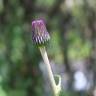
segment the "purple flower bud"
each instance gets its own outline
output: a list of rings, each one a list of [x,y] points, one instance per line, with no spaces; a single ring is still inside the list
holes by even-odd
[[[32,23],[32,39],[34,43],[38,45],[42,45],[46,43],[50,38],[49,33],[48,33],[45,25],[43,20],[34,20]]]

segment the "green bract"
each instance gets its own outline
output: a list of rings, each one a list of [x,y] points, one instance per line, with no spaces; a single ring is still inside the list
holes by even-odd
[[[48,33],[45,25],[43,20],[34,20],[32,23],[32,39],[35,44],[40,46],[44,45],[48,42],[50,38],[49,33]]]

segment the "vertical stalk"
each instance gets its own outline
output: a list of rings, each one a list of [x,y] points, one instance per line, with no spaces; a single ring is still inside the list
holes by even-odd
[[[54,78],[50,64],[48,58],[47,53],[45,47],[39,47],[39,49],[40,51],[45,64],[46,64],[47,69],[48,73],[48,75],[51,85],[54,95],[55,96],[56,96],[56,86]]]
[[[48,75],[50,81],[54,96],[58,96],[59,92],[60,94],[61,88],[61,77],[59,76],[55,76],[57,77],[59,82],[57,83],[59,84],[56,84],[52,71],[49,61],[47,54],[47,53],[44,46],[47,41],[49,41],[50,37],[50,36],[47,30],[43,20],[34,20],[32,23],[32,29],[33,27],[32,32],[32,38],[33,42],[37,45],[42,45],[42,47],[39,47],[39,49],[41,53],[43,59],[47,69]]]

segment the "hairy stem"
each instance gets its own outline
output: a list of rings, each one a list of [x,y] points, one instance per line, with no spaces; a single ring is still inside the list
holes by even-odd
[[[45,47],[39,47],[39,49],[40,51],[45,64],[46,64],[47,69],[48,73],[48,75],[51,85],[53,92],[54,96],[57,96],[56,87],[55,79],[54,78],[51,67],[49,61]]]

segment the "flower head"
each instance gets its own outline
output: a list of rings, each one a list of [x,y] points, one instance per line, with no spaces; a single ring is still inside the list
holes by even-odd
[[[32,39],[34,43],[38,45],[42,45],[46,43],[48,40],[49,42],[50,37],[45,25],[43,20],[34,20],[32,23]]]

